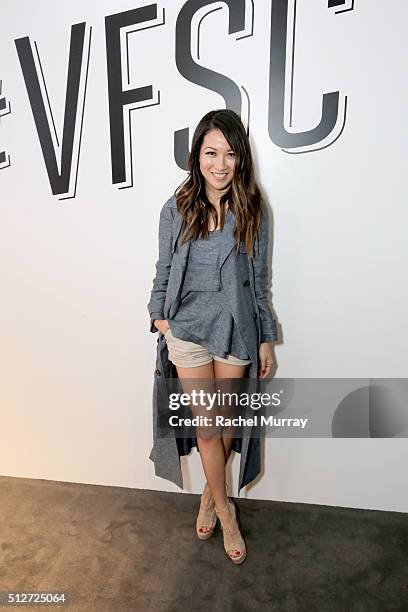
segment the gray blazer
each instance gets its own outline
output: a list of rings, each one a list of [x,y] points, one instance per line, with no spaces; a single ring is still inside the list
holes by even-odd
[[[222,234],[220,261],[220,275],[228,295],[231,312],[247,348],[251,361],[248,372],[248,378],[257,378],[259,369],[259,346],[261,342],[277,340],[277,326],[269,305],[268,272],[267,258],[269,233],[268,212],[266,204],[259,232],[259,242],[255,239],[255,259],[250,258],[243,243],[236,252],[236,244],[233,234],[235,218],[231,215],[232,222],[225,224]],[[191,240],[180,246],[179,241],[182,219],[177,209],[176,199],[173,194],[164,204],[160,213],[159,236],[159,255],[148,308],[150,316],[150,332],[158,331],[153,322],[157,319],[172,319],[178,309]],[[168,357],[167,343],[164,335],[159,332],[153,390],[153,447],[149,456],[155,466],[155,474],[171,481],[183,489],[180,456],[189,454],[193,446],[197,447],[196,438],[182,439],[174,436],[158,437],[156,425],[159,401],[166,401],[167,387],[166,378],[177,377],[177,370]],[[234,439],[233,449],[241,454],[238,495],[242,487],[252,481],[260,472],[260,437],[251,435],[251,431],[247,430],[242,438]]]

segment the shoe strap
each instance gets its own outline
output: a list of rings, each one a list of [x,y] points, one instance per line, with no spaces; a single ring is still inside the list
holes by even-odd
[[[218,510],[216,509],[217,516],[220,518],[223,527],[223,531],[229,534],[235,533],[239,528],[236,519],[236,512],[234,503],[228,499],[227,503],[222,509]],[[229,516],[227,521],[223,522],[219,514],[228,510]],[[232,510],[230,509],[232,505]]]

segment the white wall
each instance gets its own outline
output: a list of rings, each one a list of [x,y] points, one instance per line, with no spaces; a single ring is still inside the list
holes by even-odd
[[[174,60],[175,22],[184,1],[175,0],[158,3],[159,15],[165,7],[165,24],[129,36],[131,86],[153,84],[155,95],[160,89],[160,104],[131,112],[134,187],[120,190],[111,180],[108,102],[104,17],[144,5],[141,1],[62,2],[19,0],[3,9],[0,24],[0,67],[1,93],[11,105],[11,113],[0,118],[0,147],[11,159],[11,166],[0,170],[1,223],[0,244],[2,299],[0,359],[1,385],[0,473],[5,475],[178,491],[171,483],[155,477],[149,457],[152,433],[151,398],[157,336],[150,334],[147,309],[157,252],[158,214],[163,203],[186,174],[173,160],[173,132],[189,126],[190,134],[204,112],[225,106],[222,96],[187,81],[178,71]],[[260,181],[272,207],[274,221],[273,302],[282,332],[282,343],[276,347],[279,377],[405,377],[407,340],[406,233],[407,220],[405,178],[407,89],[405,75],[407,55],[403,41],[408,8],[401,0],[388,7],[382,2],[357,1],[353,9],[337,15],[323,3],[297,2],[293,114],[292,132],[310,130],[320,122],[323,92],[339,91],[341,114],[331,137],[307,149],[283,151],[268,136],[268,99],[270,2],[255,1],[254,35],[239,41],[227,36],[227,8],[219,1],[198,14],[224,6],[201,21],[201,64],[228,76],[249,93],[251,138]],[[257,485],[246,489],[248,497],[356,507],[408,511],[408,494],[401,485],[401,468],[408,460],[406,438],[396,439],[267,439],[265,451],[265,473]],[[52,195],[14,40],[26,36],[37,43],[56,126],[61,140],[71,24],[84,21],[93,28],[76,194],[71,200]],[[204,479],[197,452],[182,460],[187,491],[198,492]],[[239,458],[234,458],[232,469],[235,484]],[[290,1],[289,33],[294,9]],[[347,104],[344,130],[342,124],[346,96]],[[248,106],[243,95],[243,119]]]

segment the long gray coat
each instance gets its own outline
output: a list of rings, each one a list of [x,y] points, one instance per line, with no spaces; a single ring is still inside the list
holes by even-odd
[[[269,232],[268,211],[266,204],[259,232],[259,242],[255,239],[255,258],[251,259],[242,243],[236,253],[236,243],[233,235],[234,223],[225,223],[222,235],[220,265],[223,285],[228,293],[231,312],[242,336],[251,360],[247,378],[257,378],[259,369],[259,343],[277,340],[276,322],[273,317],[269,304],[267,253]],[[160,213],[159,236],[159,258],[156,264],[156,272],[148,308],[150,316],[150,332],[158,331],[153,322],[157,319],[173,319],[179,305],[183,281],[188,259],[190,240],[179,247],[179,237],[183,219],[177,210],[176,199],[173,194],[164,204]],[[157,437],[158,402],[166,402],[168,394],[166,378],[178,377],[176,368],[168,358],[167,342],[163,334],[159,331],[153,391],[153,447],[149,456],[154,463],[156,475],[169,480],[183,488],[180,456],[189,454],[193,446],[197,446],[196,438]],[[251,436],[250,428],[244,428],[243,438],[234,439],[233,449],[241,454],[238,489],[238,496],[242,487],[252,481],[260,473],[260,437]]]

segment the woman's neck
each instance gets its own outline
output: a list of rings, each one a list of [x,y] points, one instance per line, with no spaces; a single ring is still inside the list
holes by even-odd
[[[216,209],[219,215],[220,211],[220,201],[222,196],[228,191],[228,187],[222,191],[217,190],[216,192],[215,192],[211,190],[207,189],[206,194],[209,201]]]

